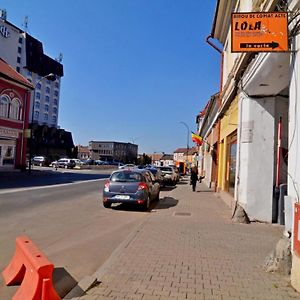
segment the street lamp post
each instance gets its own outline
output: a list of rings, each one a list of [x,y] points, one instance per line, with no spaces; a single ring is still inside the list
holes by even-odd
[[[32,166],[32,156],[33,138],[33,128],[34,110],[35,102],[36,88],[39,83],[45,79],[48,79],[53,81],[56,77],[55,74],[51,73],[49,73],[49,74],[42,77],[36,82],[34,87],[33,94],[32,105],[31,110],[32,108],[31,115],[31,125],[30,132],[29,151],[29,169],[28,167],[29,174],[31,174]]]
[[[181,121],[179,122],[184,125],[187,129],[187,149],[186,160],[188,166],[188,159],[189,147],[189,143],[190,131],[189,127],[185,122]]]

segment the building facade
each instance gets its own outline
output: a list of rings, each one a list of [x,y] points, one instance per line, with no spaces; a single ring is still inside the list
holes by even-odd
[[[26,169],[26,153],[27,139],[26,132],[28,132],[28,123],[29,109],[30,93],[33,88],[33,85],[0,58],[0,170],[17,168],[22,169]]]
[[[112,161],[116,161],[126,163],[135,163],[137,159],[138,153],[138,145],[130,143],[126,143],[111,141],[89,141],[89,149],[91,157],[90,158],[94,160]]]
[[[220,67],[221,72],[220,105],[215,122],[219,122],[218,161],[218,190],[225,193],[232,200],[227,203],[241,206],[251,220],[256,220],[284,224],[285,231],[292,234],[292,258],[291,283],[300,292],[300,248],[299,231],[300,217],[296,216],[300,201],[299,192],[300,178],[299,157],[300,132],[297,120],[300,113],[298,94],[300,67],[299,52],[300,12],[300,0],[287,1],[267,0],[235,0],[231,1],[217,0],[216,9],[210,38],[218,39],[222,46],[221,53],[222,62]],[[255,12],[272,13],[278,16],[287,16],[288,22],[288,34],[287,39],[288,51],[246,51],[236,52],[232,51],[232,12],[238,13]],[[281,36],[286,28],[282,28]],[[252,32],[246,32],[250,37]],[[277,33],[272,33],[275,38]]]
[[[36,123],[50,127],[58,127],[58,117],[60,97],[60,92],[61,78],[63,75],[63,67],[61,63],[44,54],[42,43],[21,29],[6,20],[6,13],[0,10],[0,57],[14,68],[18,72],[25,77],[32,83],[35,89],[31,95],[31,99],[29,115],[29,123]],[[45,78],[50,74],[55,74],[55,80],[52,81]]]

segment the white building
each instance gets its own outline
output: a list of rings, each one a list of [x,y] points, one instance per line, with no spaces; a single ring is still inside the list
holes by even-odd
[[[46,125],[50,127],[58,127],[58,113],[59,109],[61,76],[63,76],[63,67],[61,63],[44,54],[42,43],[21,29],[12,24],[6,20],[6,12],[0,9],[0,57],[4,60],[32,83],[36,90],[31,94],[30,116],[29,121],[42,125]],[[51,73],[54,74],[56,78],[53,82],[44,77]],[[34,111],[31,110],[34,104]]]

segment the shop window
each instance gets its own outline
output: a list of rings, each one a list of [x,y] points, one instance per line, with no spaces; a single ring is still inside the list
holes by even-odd
[[[9,98],[8,100],[7,96],[2,96],[0,100],[0,117],[2,117],[7,118],[8,116],[9,102]]]
[[[236,130],[234,133],[229,136],[228,135],[227,142],[227,170],[226,181],[227,191],[232,195],[234,195],[235,186],[236,166],[237,146],[237,135]]]

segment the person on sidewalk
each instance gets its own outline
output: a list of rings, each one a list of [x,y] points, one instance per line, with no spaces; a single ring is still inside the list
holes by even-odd
[[[194,191],[196,190],[196,186],[198,179],[198,170],[196,166],[194,166],[193,168],[192,166],[190,178],[190,183],[192,186],[192,190]]]

